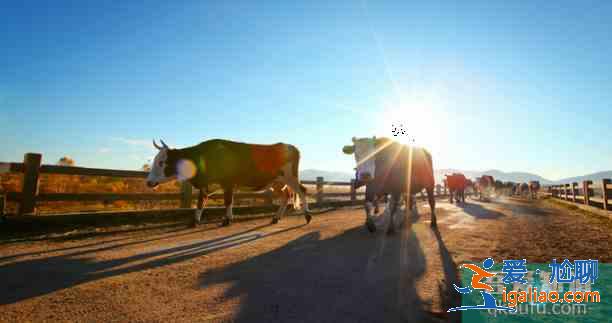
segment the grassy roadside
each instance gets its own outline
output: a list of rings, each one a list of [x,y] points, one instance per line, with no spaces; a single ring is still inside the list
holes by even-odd
[[[567,211],[571,214],[576,216],[580,216],[586,218],[600,226],[606,227],[610,230],[612,230],[612,212],[606,211],[599,209],[591,208],[594,210],[585,209],[571,203],[566,202],[550,197],[542,197],[539,201],[543,206]]]

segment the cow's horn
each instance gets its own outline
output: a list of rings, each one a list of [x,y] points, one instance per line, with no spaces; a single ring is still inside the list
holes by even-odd
[[[153,142],[154,147],[158,149],[159,150],[163,149],[161,148],[163,147],[158,146],[154,139],[152,140]]]
[[[163,146],[163,148],[169,149],[169,148],[161,138],[160,141]]]

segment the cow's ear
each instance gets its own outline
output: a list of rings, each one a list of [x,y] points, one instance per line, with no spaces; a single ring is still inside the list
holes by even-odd
[[[353,154],[354,152],[354,145],[347,145],[343,147],[342,151],[346,154]]]
[[[177,180],[182,182],[188,180],[192,178],[196,175],[197,171],[197,170],[196,166],[194,162],[188,159],[181,159],[177,162],[176,166],[177,176]]]

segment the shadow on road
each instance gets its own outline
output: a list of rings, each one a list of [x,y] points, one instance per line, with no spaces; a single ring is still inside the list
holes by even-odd
[[[199,232],[203,232],[216,229],[218,229],[214,227],[197,230],[192,230],[176,234],[177,232],[186,231],[182,228],[161,232],[158,237],[142,240],[132,237],[127,237],[108,240],[100,241],[68,247],[23,253],[4,257],[0,257],[0,262],[2,262],[18,258],[34,255],[40,255],[71,250],[84,249],[94,247],[99,247],[101,248],[90,250],[81,250],[67,256],[80,255],[119,248],[139,244],[151,242],[165,239],[174,238]],[[136,240],[134,241],[111,245],[114,243],[129,240]],[[138,231],[136,230],[123,230],[122,233]],[[112,233],[116,234],[117,232]]]
[[[500,199],[498,202],[499,204],[508,209],[512,210],[514,215],[531,216],[547,216],[554,215],[555,211],[549,208],[543,207],[539,200],[531,200],[519,198],[512,197],[510,198]]]
[[[214,252],[299,228],[304,224],[274,231],[263,233],[255,231],[270,225],[266,224],[237,233],[219,238],[176,246],[137,254],[123,258],[99,261],[95,261],[90,255],[96,253],[167,238],[169,236],[145,240],[142,240],[85,250],[57,256],[27,260],[6,264],[0,266],[0,277],[7,282],[5,292],[0,294],[0,304],[8,304],[43,295],[91,281],[138,271],[160,267],[187,260]],[[191,231],[187,234],[195,233]]]
[[[202,272],[200,286],[204,289],[220,284],[232,283],[224,295],[226,299],[241,297],[241,305],[233,319],[239,322],[264,321],[335,322],[402,322],[441,321],[439,317],[432,316],[428,311],[428,304],[419,298],[415,283],[424,274],[426,267],[425,257],[415,233],[408,225],[391,236],[382,232],[370,235],[362,225],[333,237],[323,239],[319,232],[307,233],[278,249],[223,268]],[[456,275],[450,261],[446,269],[449,277]],[[450,257],[444,246],[440,248],[445,251],[444,258]]]
[[[452,286],[455,284],[461,286],[458,276],[457,269],[457,265],[454,261],[442,239],[441,235],[438,229],[434,227],[433,232],[437,241],[444,273],[444,280],[442,283],[438,283],[438,288],[439,296],[442,301],[442,308],[446,309],[459,306],[461,305],[461,299],[460,294],[455,291]],[[455,312],[448,314],[448,322],[461,322],[461,317],[459,312]]]
[[[506,216],[503,213],[486,208],[479,204],[469,203],[463,203],[456,205],[460,208],[467,214],[476,218],[481,219],[495,219]]]

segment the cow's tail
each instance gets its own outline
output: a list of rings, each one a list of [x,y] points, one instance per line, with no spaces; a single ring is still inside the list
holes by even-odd
[[[299,169],[300,153],[298,149],[294,146],[288,144],[289,156],[292,166],[291,172],[292,177],[296,180],[299,190],[306,196],[307,191],[305,186],[300,183],[299,176]],[[300,210],[302,207],[302,203],[299,192],[294,192],[294,197],[293,206],[295,210]]]

